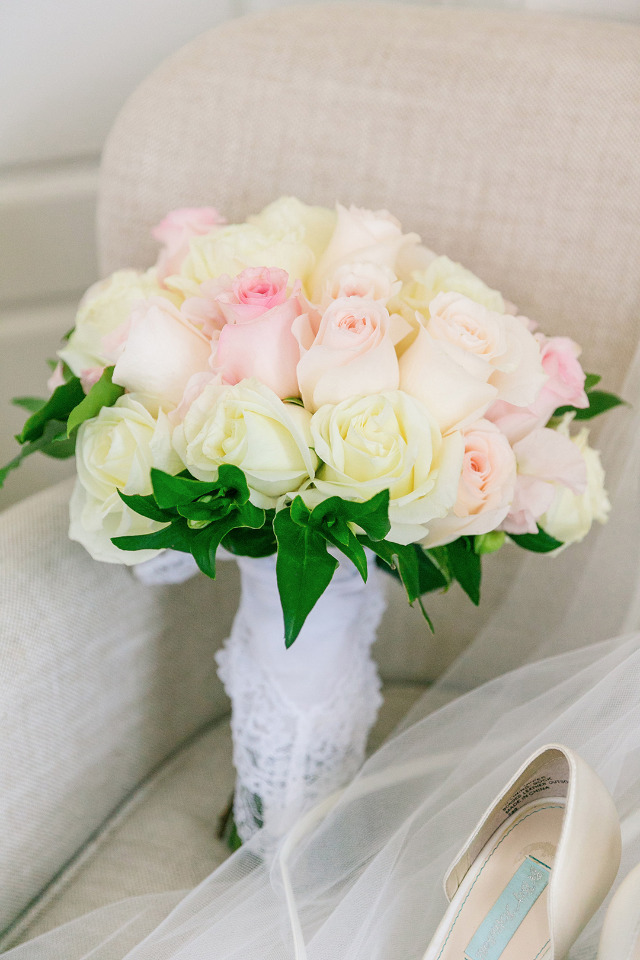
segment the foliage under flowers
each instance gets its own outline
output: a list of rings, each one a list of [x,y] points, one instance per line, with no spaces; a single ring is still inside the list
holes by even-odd
[[[0,483],[31,452],[77,457],[78,478],[71,503],[71,535],[102,561],[136,563],[168,548],[192,554],[203,573],[214,578],[217,549],[255,557],[275,554],[288,646],[334,575],[341,553],[367,578],[366,547],[403,582],[410,603],[457,581],[475,604],[480,600],[481,556],[497,551],[507,539],[528,550],[548,554],[586,535],[594,518],[604,523],[609,508],[599,456],[589,445],[586,427],[573,436],[570,427],[619,405],[620,399],[597,388],[600,377],[582,372],[578,345],[567,337],[547,337],[468,270],[427,250],[386,212],[311,207],[284,197],[244,224],[227,225],[213,208],[174,211],[153,232],[163,245],[157,265],[144,273],[124,269],[87,291],[50,383],[50,399],[17,398],[31,414],[18,438],[22,451],[0,473]]]

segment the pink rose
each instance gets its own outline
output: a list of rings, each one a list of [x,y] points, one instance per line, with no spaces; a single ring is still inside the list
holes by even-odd
[[[213,337],[214,333],[219,332],[227,321],[220,302],[220,297],[232,290],[232,278],[227,275],[223,275],[217,278],[208,280],[200,285],[198,296],[190,297],[185,300],[180,309],[186,320],[198,328],[208,337]]]
[[[170,301],[158,297],[142,303],[134,309],[127,323],[123,325],[125,335],[115,362],[113,381],[131,392],[138,392],[155,399],[163,405],[176,406],[180,401],[187,383],[194,374],[208,369],[212,343],[202,332],[186,321],[179,311]]]
[[[397,389],[399,384],[399,368],[394,346],[393,319],[381,302],[357,297],[344,297],[331,302],[318,324],[308,315],[301,316],[294,326],[294,333],[300,344],[301,358],[297,368],[298,380],[303,401],[308,410],[315,411],[325,404],[336,404],[352,396],[373,394]]]
[[[289,276],[285,270],[273,267],[249,267],[236,276],[232,282],[231,289],[220,294],[217,298],[227,323],[241,323],[253,320],[275,307],[280,305],[288,299],[287,288]],[[292,298],[300,295],[301,282],[297,280],[291,294]]]
[[[462,474],[459,482],[457,500],[452,513],[441,519],[435,519],[429,523],[429,533],[423,544],[429,547],[451,542],[461,536],[487,533],[496,529],[505,518],[512,503],[516,481],[516,458],[507,439],[495,425],[486,420],[481,420],[462,431],[465,445]]]
[[[62,361],[58,361],[49,378],[47,381],[47,387],[50,393],[53,393],[56,388],[66,383],[63,371],[63,365]]]
[[[254,319],[226,323],[221,330],[217,347],[216,369],[222,376],[224,382],[233,385],[247,378],[256,377],[281,398],[298,395],[298,382],[296,374],[296,367],[300,358],[300,351],[298,343],[292,332],[293,321],[307,308],[300,297],[296,296],[275,305]]]
[[[183,303],[181,310],[185,317],[210,336],[215,331],[220,330],[228,323],[241,323],[257,319],[260,315],[281,304],[289,297],[299,296],[302,282],[296,281],[289,295],[287,291],[289,276],[285,270],[269,267],[251,267],[244,270],[233,279],[226,275],[201,283],[198,297],[190,297]]]
[[[100,380],[105,368],[101,366],[95,366],[83,370],[80,378],[83,391],[87,394],[96,383]]]
[[[540,346],[543,369],[548,378],[533,403],[523,408],[501,401],[494,404],[487,413],[487,418],[497,424],[513,443],[538,427],[546,425],[556,409],[561,406],[588,407],[589,401],[584,389],[585,374],[578,360],[581,347],[568,337],[547,337],[540,333],[535,337]]]
[[[537,520],[547,511],[554,499],[558,485],[565,487],[577,494],[585,493],[587,483],[587,473],[585,461],[578,448],[565,433],[547,428],[537,428],[513,445],[518,473],[512,507],[501,527],[509,534],[537,533]]]
[[[189,251],[189,242],[192,237],[209,233],[214,227],[227,223],[214,207],[195,207],[193,208],[182,208],[171,211],[152,231],[152,236],[163,245],[156,264],[158,278],[162,281],[167,277],[179,273],[182,263]]]

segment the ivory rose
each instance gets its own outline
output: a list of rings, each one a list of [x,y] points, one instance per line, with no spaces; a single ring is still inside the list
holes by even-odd
[[[345,400],[336,405],[324,405],[312,416],[311,427],[314,449],[322,462],[313,485],[321,495],[364,501],[384,489],[390,489],[389,517],[391,522],[389,540],[407,544],[425,536],[430,521],[437,517],[444,517],[455,503],[462,466],[463,442],[461,434],[456,432],[443,437],[435,421],[419,401],[398,390]]]
[[[334,231],[337,217],[334,210],[320,206],[310,206],[291,196],[283,196],[266,207],[258,214],[247,218],[249,222],[274,237],[295,236],[312,251],[315,260],[322,255]]]
[[[119,332],[121,338],[113,337],[111,341],[115,363],[113,382],[132,392],[137,392],[156,399],[164,405],[178,405],[187,383],[195,373],[207,370],[211,351],[211,343],[203,333],[185,320],[178,309],[168,300],[158,297],[140,304],[133,312],[127,324]]]
[[[146,534],[161,528],[161,524],[143,517],[127,507],[118,495],[118,489],[127,494],[151,494],[150,468],[154,466],[172,474],[179,473],[183,466],[172,445],[170,424],[163,410],[154,410],[147,400],[130,393],[119,397],[114,406],[102,408],[95,418],[85,421],[78,430],[76,449],[77,478],[70,505],[70,538],[81,543],[96,560],[131,565],[157,555],[157,550],[121,551],[111,543],[111,537]]]
[[[540,519],[551,506],[558,485],[577,495],[583,494],[587,486],[587,470],[585,460],[579,449],[569,438],[567,424],[560,429],[537,428],[513,445],[517,466],[517,476],[514,496],[510,511],[502,525],[502,529],[512,534],[536,533]]]
[[[373,263],[393,270],[404,247],[417,244],[420,238],[417,234],[403,234],[399,222],[385,210],[375,212],[353,206],[348,209],[337,203],[337,223],[330,241],[322,256],[316,265],[310,280],[311,296],[315,303],[321,301],[325,284],[331,284],[333,276],[340,267],[347,263]]]
[[[583,458],[586,469],[586,489],[581,493],[564,486],[556,486],[552,502],[540,519],[540,524],[547,533],[566,544],[582,541],[590,530],[594,520],[602,524],[607,521],[611,505],[604,485],[605,475],[601,462],[599,452],[588,445],[589,430],[584,426],[571,440]],[[559,429],[568,435],[568,425],[566,421]]]
[[[66,363],[76,376],[83,376],[86,371],[96,367],[104,367],[107,361],[103,349],[103,338],[126,322],[135,304],[155,296],[164,295],[175,304],[182,299],[172,294],[167,295],[158,282],[155,268],[143,273],[133,270],[119,270],[105,280],[99,281],[89,288],[80,302],[73,331],[67,343],[57,354]]]
[[[341,298],[332,302],[318,323],[308,314],[300,316],[295,322],[293,331],[299,342],[302,355],[297,367],[297,373],[301,396],[307,409],[314,411],[324,404],[337,403],[351,396],[397,389],[399,381],[398,363],[394,347],[393,320],[381,302],[355,297]]]
[[[168,276],[179,273],[182,263],[189,251],[189,242],[192,237],[209,233],[216,227],[227,222],[214,207],[194,207],[172,210],[152,231],[152,236],[163,245],[156,264],[158,278],[162,281]]]
[[[413,309],[428,314],[430,304],[439,293],[455,292],[462,295],[492,311],[500,313],[506,312],[503,298],[499,291],[491,289],[479,278],[469,270],[445,256],[436,256],[424,270],[417,270],[413,272],[412,280],[402,287],[401,298]]]
[[[217,279],[224,275],[235,277],[247,267],[277,267],[286,271],[289,275],[305,283],[315,261],[314,253],[308,245],[299,241],[294,230],[279,237],[252,223],[222,226],[212,234],[191,238],[189,253],[182,264],[180,275],[167,278],[167,286],[182,293],[186,297],[199,296],[201,284],[212,279]]]
[[[209,383],[192,402],[181,423],[174,428],[173,441],[176,450],[191,473],[200,480],[216,480],[220,464],[234,464],[244,471],[251,491],[251,499],[258,507],[273,508],[278,498],[286,493],[295,491],[314,474],[317,460],[310,448],[310,414],[299,405],[283,403],[276,394],[255,378],[232,386]]]
[[[517,407],[504,401],[497,401],[487,413],[487,417],[497,424],[513,443],[537,427],[546,425],[556,409],[562,406],[588,407],[589,401],[584,389],[585,374],[578,360],[581,350],[577,343],[568,337],[547,337],[539,333],[534,336],[540,345],[543,370],[548,378],[535,400],[526,407]]]
[[[444,518],[431,521],[427,538],[423,542],[424,546],[434,546],[451,542],[460,536],[482,534],[495,530],[508,514],[513,499],[516,480],[516,458],[507,439],[495,425],[486,420],[480,420],[463,431],[464,445],[463,467],[458,488],[457,499],[452,511]]]

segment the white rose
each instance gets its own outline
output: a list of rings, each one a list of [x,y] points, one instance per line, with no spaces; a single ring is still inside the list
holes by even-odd
[[[305,282],[315,262],[315,256],[310,246],[300,241],[296,230],[283,235],[273,234],[251,222],[220,227],[210,234],[190,239],[189,252],[182,264],[180,274],[166,279],[165,283],[168,288],[181,291],[185,296],[199,296],[201,283],[225,275],[235,277],[248,267],[277,267],[286,271],[292,280],[299,279]]]
[[[163,298],[155,298],[139,305],[132,313],[130,319],[122,332],[122,340],[116,351],[113,381],[132,392],[138,392],[156,400],[166,406],[179,404],[186,386],[192,375],[209,370],[209,361],[215,344],[196,327],[183,317],[180,312],[170,301]]]
[[[458,432],[443,437],[435,421],[419,402],[401,391],[388,391],[380,394],[345,400],[335,406],[325,405],[315,413],[310,424],[315,451],[323,462],[313,484],[324,497],[336,495],[346,499],[365,501],[384,489],[389,489],[391,529],[388,540],[407,544],[424,538],[432,518],[445,516],[455,503],[462,466],[463,438]]]
[[[505,305],[501,293],[488,287],[484,282],[469,270],[445,256],[438,256],[423,270],[414,271],[412,281],[404,285],[401,295],[411,308],[427,314],[431,302],[439,293],[454,292],[465,296],[490,310],[501,314],[505,312]]]
[[[281,238],[294,236],[309,247],[317,259],[322,255],[334,231],[337,217],[334,210],[319,206],[310,206],[291,196],[284,196],[273,202],[256,215],[248,217],[248,223],[253,224],[272,236]]]
[[[145,534],[160,529],[162,525],[141,516],[125,505],[117,493],[146,495],[152,492],[149,469],[153,466],[175,475],[184,467],[171,444],[171,428],[166,414],[161,410],[154,412],[134,394],[121,396],[113,407],[103,407],[95,418],[84,422],[79,428],[76,449],[77,480],[70,503],[70,539],[80,542],[95,560],[132,565],[157,555],[158,550],[122,551],[110,542],[112,537]]]
[[[75,328],[65,347],[58,351],[58,355],[71,369],[75,375],[82,376],[84,372],[96,367],[104,367],[107,361],[103,351],[102,340],[127,320],[135,304],[154,296],[163,295],[178,303],[180,298],[164,290],[158,282],[155,269],[153,268],[144,273],[133,270],[119,270],[109,277],[92,285],[84,295],[79,305],[75,322]]]
[[[430,315],[425,324],[428,331],[442,346],[450,357],[479,379],[487,381],[498,390],[498,398],[518,406],[528,405],[536,398],[547,378],[542,366],[540,346],[527,327],[525,318],[504,315],[491,311],[462,295],[455,293],[440,293],[429,305]]]
[[[355,297],[386,302],[399,291],[401,284],[397,279],[395,274],[389,267],[379,264],[356,261],[345,263],[338,267],[325,281],[322,303],[324,308],[328,307],[332,300],[347,297]]]
[[[252,502],[261,508],[275,507],[278,498],[286,493],[294,492],[314,474],[317,460],[310,448],[310,414],[298,405],[284,402],[272,391],[256,379],[248,379],[232,386],[211,383],[205,387],[186,412],[183,422],[174,429],[173,444],[190,472],[200,480],[216,480],[220,464],[233,464],[243,470],[250,488]]]
[[[516,481],[516,457],[506,437],[494,424],[486,420],[480,420],[463,431],[465,448],[462,473],[459,484],[457,499],[452,511],[444,518],[434,520],[429,527],[429,533],[423,544],[428,547],[448,543],[464,535],[484,534],[496,530],[508,513],[513,500]]]
[[[594,520],[602,524],[606,522],[611,506],[605,487],[605,473],[601,463],[599,452],[588,445],[589,430],[584,426],[578,434],[571,438],[572,443],[578,448],[586,465],[587,487],[583,493],[576,493],[568,487],[557,485],[552,503],[540,520],[541,527],[553,537],[565,544],[582,541],[590,530]],[[568,434],[568,424],[563,424],[557,429],[564,430]]]
[[[395,266],[406,246],[418,244],[420,237],[416,234],[403,234],[399,222],[385,210],[375,212],[354,207],[346,208],[337,203],[337,223],[330,241],[314,270],[310,282],[311,295],[314,302],[320,302],[325,285],[342,264],[356,261],[372,263],[388,268],[395,273]]]
[[[497,388],[476,375],[452,358],[441,342],[436,339],[423,327],[419,324],[412,342],[399,358],[400,388],[420,400],[431,412],[443,433],[462,428],[480,419],[498,396]]]

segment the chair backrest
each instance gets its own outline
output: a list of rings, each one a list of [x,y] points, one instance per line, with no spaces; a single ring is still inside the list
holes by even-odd
[[[610,387],[618,387],[637,338],[640,318],[640,177],[638,173],[640,118],[640,27],[544,15],[375,4],[335,4],[282,9],[267,15],[232,21],[197,38],[160,66],[137,90],[119,115],[105,149],[100,195],[99,239],[104,272],[125,265],[148,266],[155,253],[148,229],[174,206],[201,204],[217,205],[231,221],[239,220],[286,192],[309,202],[331,205],[337,200],[375,208],[387,207],[432,248],[464,263],[502,291],[549,332],[565,331],[585,344],[586,364],[603,372]]]

